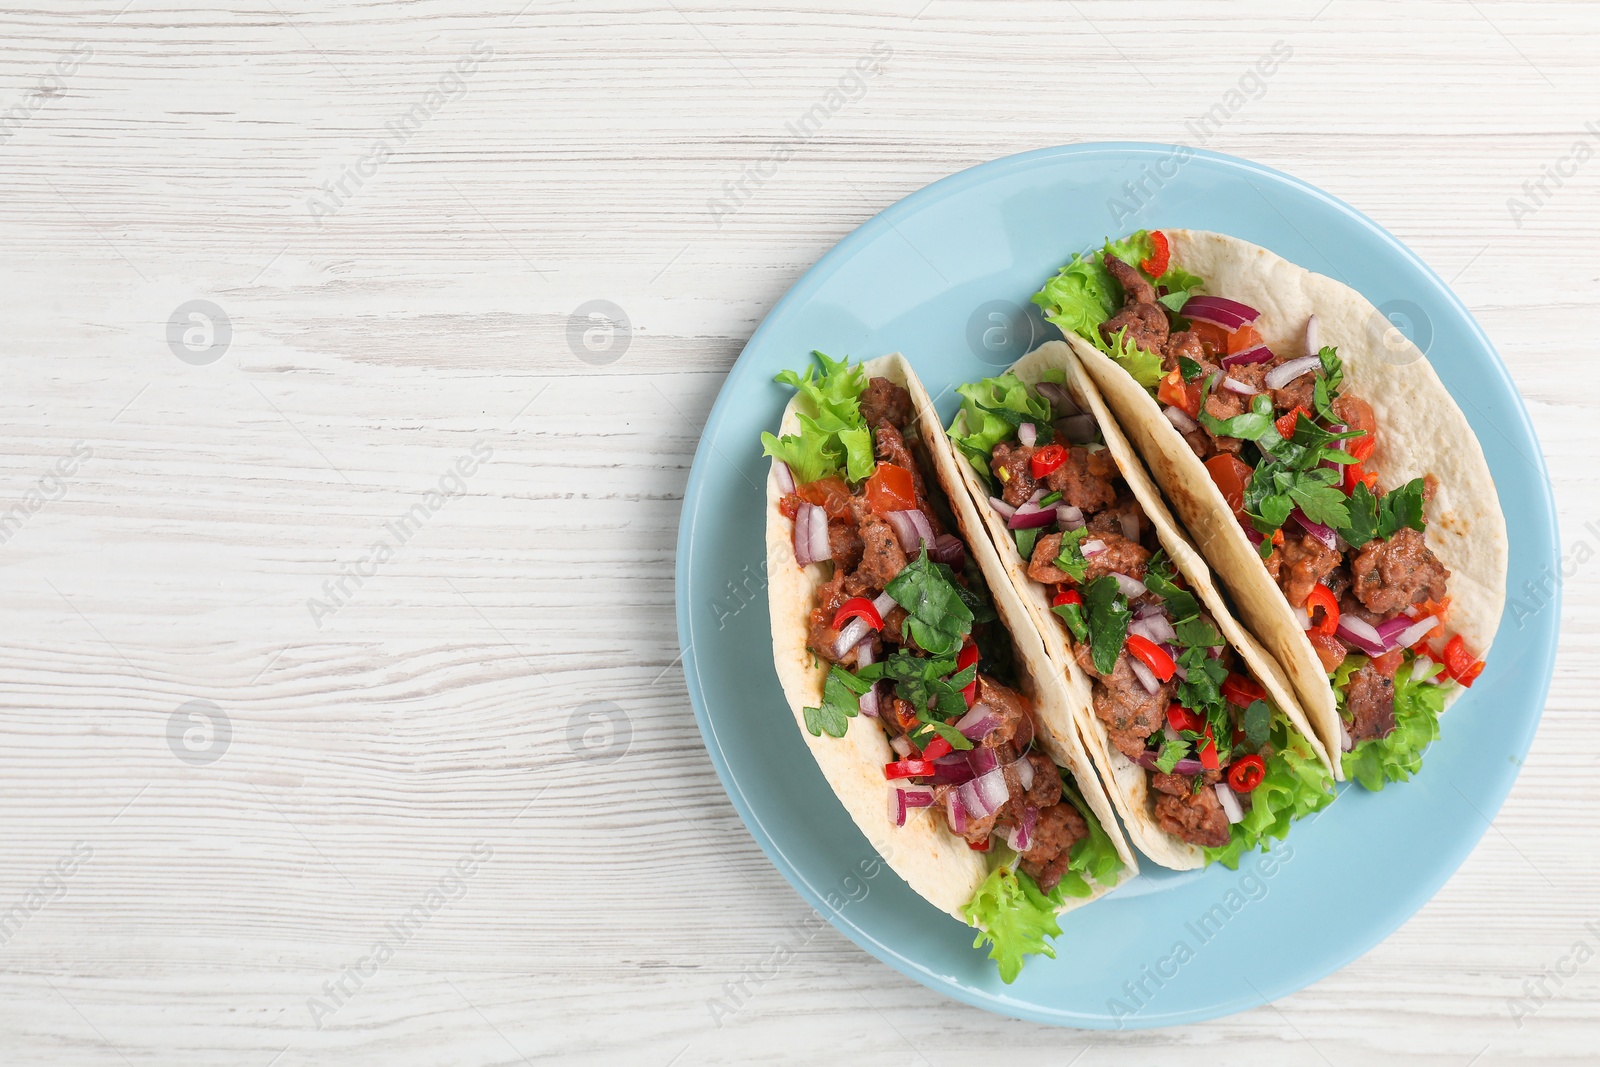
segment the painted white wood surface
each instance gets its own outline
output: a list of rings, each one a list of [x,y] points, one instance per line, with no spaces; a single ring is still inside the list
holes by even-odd
[[[920,0],[874,5],[416,0],[383,4],[50,2],[0,13],[0,220],[5,316],[0,432],[1,553],[0,910],[22,905],[0,944],[0,1060],[68,1064],[961,1063],[1015,1056],[1039,1063],[1591,1063],[1600,1029],[1600,961],[1545,981],[1545,1003],[1519,1020],[1508,1004],[1581,942],[1600,949],[1597,801],[1600,590],[1594,354],[1600,125],[1594,6],[1566,3],[1143,3]],[[672,566],[679,502],[699,428],[726,370],[771,303],[830,245],[885,205],[939,177],[996,155],[1097,138],[1202,142],[1187,122],[1222,102],[1229,117],[1203,143],[1291,171],[1358,206],[1403,238],[1455,286],[1497,342],[1538,423],[1571,550],[1586,545],[1566,584],[1561,657],[1542,727],[1515,791],[1473,857],[1414,920],[1354,965],[1277,1004],[1211,1024],[1144,1033],[1079,1035],[993,1017],[931,995],[824,928],[727,1020],[707,1006],[809,914],[744,831],[713,775],[675,667]],[[707,207],[876,46],[882,66],[727,219]],[[439,886],[452,896],[330,1015],[307,1005]],[[232,322],[227,352],[209,366],[180,362],[167,342],[168,318],[189,300],[211,300]],[[568,345],[568,316],[597,298],[621,305],[633,326],[622,358],[596,366]],[[1294,53],[1271,78],[1230,99],[1252,61],[1281,41]],[[184,732],[178,709],[200,699],[225,713],[232,733]],[[612,735],[586,720],[596,701],[623,715]],[[308,610],[343,578],[343,607]],[[1536,199],[1522,187],[1561,170]]]

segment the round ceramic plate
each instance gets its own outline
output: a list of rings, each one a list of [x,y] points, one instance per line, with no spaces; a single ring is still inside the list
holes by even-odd
[[[1425,351],[1483,442],[1510,530],[1512,592],[1558,559],[1557,526],[1541,453],[1520,398],[1487,337],[1446,284],[1395,238],[1352,208],[1292,177],[1245,161],[1174,146],[1118,143],[1051,148],[983,164],[922,189],[863,224],[821,259],[773,308],[729,374],[705,428],[685,494],[677,557],[677,618],[689,693],[709,754],[736,809],[776,867],[827,920],[871,954],[932,989],[997,1013],[1075,1027],[1151,1027],[1203,1020],[1250,1008],[1297,990],[1347,964],[1395,930],[1440,888],[1480,839],[1513,783],[1541,715],[1555,652],[1559,605],[1504,616],[1484,675],[1446,714],[1420,776],[1375,795],[1347,785],[1335,804],[1299,824],[1272,853],[1248,855],[1239,868],[1173,873],[1143,862],[1143,876],[1106,898],[1064,916],[1055,959],[1033,958],[1013,985],[1004,985],[968,929],[919,898],[884,865],[835,799],[801,740],[774,673],[764,578],[764,460],[758,434],[775,427],[791,391],[772,382],[778,370],[804,367],[812,349],[860,360],[899,350],[910,359],[948,422],[956,406],[952,385],[992,374],[1053,333],[1029,311],[1029,298],[1073,253],[1137,228],[1188,227],[1233,234],[1355,287]]]

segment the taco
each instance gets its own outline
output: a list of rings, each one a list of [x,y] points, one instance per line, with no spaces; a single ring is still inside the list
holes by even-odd
[[[958,485],[953,494],[956,462],[925,392],[904,359],[895,354],[854,366],[816,353],[817,366],[777,376],[798,391],[784,413],[779,435],[762,434],[766,454],[774,457],[767,487],[768,576],[776,671],[803,737],[841,803],[891,868],[932,904],[978,929],[1008,983],[1030,953],[1052,955],[1057,913],[1097,898],[1137,872],[1136,863],[1074,730],[1067,691],[1047,666],[1042,644]]]
[[[1089,257],[1078,255],[1034,297],[1068,340],[1189,531],[1229,589],[1245,622],[1284,665],[1324,745],[1343,754],[1338,770],[1373,790],[1419,771],[1425,746],[1438,736],[1438,716],[1481,673],[1504,603],[1508,547],[1505,523],[1481,446],[1424,355],[1357,291],[1246,242],[1213,232],[1141,231]]]
[[[1163,866],[1184,870],[1219,860],[1234,868],[1243,853],[1287,834],[1292,821],[1332,803],[1332,769],[1279,666],[1233,617],[1199,555],[1179,530],[1131,448],[1064,342],[1050,342],[997,377],[957,387],[964,401],[948,432],[964,459],[959,470],[1015,589],[1038,624],[1050,661],[1073,693],[1077,725],[1137,848]]]

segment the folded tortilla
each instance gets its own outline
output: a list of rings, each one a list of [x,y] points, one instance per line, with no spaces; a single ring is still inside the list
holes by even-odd
[[[767,483],[767,562],[775,667],[800,733],[831,787],[872,846],[912,889],[942,910],[966,923],[962,910],[989,874],[988,855],[971,850],[963,838],[950,832],[930,807],[911,810],[904,826],[896,827],[887,810],[884,765],[897,759],[878,720],[862,715],[849,719],[845,737],[813,736],[805,729],[804,708],[821,705],[828,664],[807,650],[808,620],[820,587],[832,575],[830,562],[798,567],[793,550],[793,522],[777,509],[783,495],[774,466]],[[928,455],[962,538],[989,586],[994,606],[1014,645],[1019,690],[1033,703],[1037,742],[1056,764],[1066,769],[1125,864],[1118,884],[1137,874],[1137,865],[1074,727],[1073,699],[1059,673],[1052,669],[1030,615],[1018,599],[968,497],[957,483],[958,456],[945,436],[931,399],[902,355],[892,354],[861,364],[869,376],[886,378],[908,390],[915,407],[916,435]],[[785,409],[780,435],[798,433],[797,396]],[[1111,889],[1090,879],[1091,897],[1067,899],[1062,912],[1095,899]]]
[[[1172,263],[1205,279],[1205,291],[1247,304],[1261,313],[1253,325],[1267,347],[1280,354],[1303,354],[1308,319],[1317,316],[1320,343],[1337,347],[1348,387],[1370,403],[1378,424],[1377,445],[1364,467],[1388,487],[1431,473],[1440,485],[1427,509],[1426,545],[1450,571],[1450,625],[1482,659],[1486,658],[1504,606],[1508,553],[1506,524],[1482,448],[1463,414],[1419,348],[1399,333],[1368,299],[1346,285],[1300,267],[1257,245],[1206,231],[1166,230]],[[1271,650],[1291,679],[1325,747],[1339,752],[1341,723],[1332,686],[1294,610],[1270,576],[1202,462],[1166,418],[1156,400],[1107,355],[1071,333],[1067,339],[1203,553],[1231,593],[1247,626]],[[1445,705],[1459,697],[1463,687],[1453,686]],[[1333,762],[1335,776],[1343,778],[1340,761]]]
[[[971,465],[954,452],[970,508],[982,516],[991,550],[997,550],[1012,588],[1034,620],[1056,674],[1066,680],[1080,737],[1108,784],[1111,796],[1136,846],[1160,865],[1179,870],[1201,867],[1206,862],[1203,849],[1161,830],[1153,813],[1154,798],[1149,791],[1149,773],[1113,747],[1105,724],[1093,713],[1091,680],[1077,661],[1060,621],[1051,611],[1047,589],[1026,574],[1029,561],[1021,556],[1004,517],[986,503],[991,493]],[[1287,678],[1268,652],[1241,626],[1225,602],[1201,556],[1178,525],[1100,395],[1064,342],[1047,342],[1008,369],[1022,382],[1035,387],[1049,370],[1063,373],[1068,393],[1094,417],[1124,480],[1153,526],[1164,550],[1213,618],[1224,638],[1325,765],[1332,766],[1328,752],[1312,731]]]

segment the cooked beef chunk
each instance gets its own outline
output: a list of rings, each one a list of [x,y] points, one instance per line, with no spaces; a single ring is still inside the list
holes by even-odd
[[[1001,496],[1004,502],[1014,507],[1020,506],[1027,501],[1038,487],[1038,483],[1031,473],[1030,462],[1034,449],[1028,446],[1014,445],[1003,441],[996,444],[992,452],[991,467],[1002,487]],[[1001,470],[1007,472],[1002,476]]]
[[[1409,527],[1404,527],[1388,540],[1375,539],[1361,548],[1351,566],[1356,597],[1370,610],[1389,618],[1411,604],[1441,599],[1446,595],[1449,572],[1426,546],[1424,534]]]
[[[829,543],[836,574],[854,570],[861,560],[863,549],[863,543],[853,522],[846,520],[834,520],[828,522],[828,531]]]
[[[1113,481],[1120,475],[1108,448],[1091,452],[1081,445],[1068,448],[1066,461],[1046,478],[1048,489],[1062,493],[1062,503],[1088,511],[1097,510],[1111,505],[1117,499]]]
[[[1092,685],[1094,713],[1107,727],[1113,745],[1130,759],[1137,759],[1146,748],[1146,739],[1164,725],[1166,708],[1171,704],[1174,682],[1160,685],[1155,693],[1148,693],[1132,670],[1127,652],[1120,653],[1111,676],[1102,676],[1094,669],[1088,645],[1081,645],[1076,655],[1079,662],[1097,681]]]
[[[817,604],[810,613],[807,644],[818,655],[831,662],[855,661],[854,650],[849,651],[842,660],[833,653],[840,632],[830,625],[840,606],[852,595],[846,588],[846,575],[844,570],[836,567],[832,578],[818,589]]]
[[[1275,409],[1285,413],[1297,407],[1312,409],[1314,402],[1314,389],[1316,377],[1315,373],[1306,373],[1280,389],[1272,390],[1272,396]],[[1263,366],[1270,368],[1287,361],[1286,357],[1280,356]]]
[[[1085,540],[1100,540],[1105,546],[1103,551],[1087,558],[1088,565],[1084,582],[1089,583],[1110,573],[1117,572],[1139,580],[1143,578],[1151,552],[1138,543],[1128,540],[1119,533],[1104,533]]]
[[[1392,679],[1384,675],[1369,662],[1351,674],[1346,691],[1346,708],[1349,718],[1347,728],[1353,741],[1358,743],[1369,739],[1386,737],[1395,727],[1394,708],[1394,687]]]
[[[1341,555],[1307,533],[1296,534],[1286,527],[1282,547],[1282,566],[1278,580],[1291,607],[1298,609],[1303,607],[1313,587],[1341,563]]]
[[[1164,349],[1170,329],[1165,309],[1157,303],[1154,287],[1135,269],[1114,256],[1106,253],[1103,257],[1104,265],[1123,290],[1125,306],[1099,327],[1102,337],[1109,342],[1120,330],[1127,328],[1126,336],[1139,347],[1160,354]]]
[[[1136,535],[1131,540],[1140,541],[1148,527],[1148,521],[1141,506],[1130,493],[1124,493],[1118,497],[1114,504],[1089,518],[1087,524],[1092,534],[1116,534],[1126,537],[1123,527],[1123,516],[1132,517]]]
[[[1270,554],[1263,562],[1272,580],[1275,584],[1280,581],[1282,570],[1283,558],[1282,545],[1272,547]]]
[[[1179,367],[1178,361],[1180,357],[1187,358],[1201,364],[1203,369],[1207,369],[1208,363],[1202,342],[1197,334],[1191,331],[1181,331],[1170,335],[1164,347],[1163,368],[1170,371]]]
[[[1058,884],[1070,865],[1070,850],[1075,843],[1088,835],[1088,828],[1080,813],[1069,803],[1058,803],[1041,810],[1030,840],[1030,846],[1022,855],[1020,865],[1023,870],[1036,880],[1043,891],[1048,892]]]
[[[1061,533],[1051,533],[1038,538],[1027,569],[1028,576],[1045,585],[1051,585],[1072,581],[1071,576],[1056,566],[1055,562],[1060,553],[1062,538]]]
[[[878,423],[874,431],[874,447],[876,455],[879,459],[907,470],[912,477],[917,505],[928,520],[936,536],[945,532],[936,510],[930,504],[921,465],[912,449],[899,431],[885,420]]]
[[[982,743],[984,747],[997,748],[1004,745],[1012,745],[1025,749],[1033,741],[1034,731],[1031,706],[1025,697],[980,673],[977,677],[977,688],[973,706],[984,705],[1000,718],[1000,724],[986,736]]]
[[[1207,414],[1218,419],[1228,419],[1243,413],[1251,408],[1251,399],[1223,387],[1219,384],[1205,400],[1204,409]]]
[[[1050,758],[1042,753],[1034,752],[1024,757],[1035,768],[1032,782],[1028,788],[1022,792],[1023,802],[1036,808],[1043,809],[1061,802],[1063,795],[1060,771]]]
[[[1198,792],[1194,791],[1194,779],[1190,776],[1157,773],[1151,777],[1151,787],[1156,790],[1155,813],[1160,828],[1190,843],[1206,847],[1221,847],[1230,841],[1231,827],[1213,789],[1202,785]]]
[[[903,633],[903,624],[909,613],[902,607],[896,605],[883,615],[884,624],[881,633],[884,640],[895,645],[903,646],[916,647]]]
[[[904,428],[910,421],[914,411],[911,398],[907,390],[885,378],[875,376],[869,382],[860,399],[860,411],[867,425],[875,426],[881,421],[887,421],[897,428]]]
[[[1365,622],[1375,625],[1385,620],[1383,616],[1369,610],[1347,589],[1340,597],[1340,607],[1341,615],[1360,619]]]
[[[1334,594],[1336,598],[1343,597],[1352,585],[1347,566],[1341,565],[1328,573],[1322,580],[1322,584],[1326,585]]]
[[[905,567],[907,560],[894,529],[887,521],[869,514],[860,524],[860,535],[863,542],[863,557],[858,568],[852,576],[851,586],[863,591],[855,595],[864,595],[866,590],[881,591]]]
[[[915,708],[911,703],[895,695],[886,707],[880,700],[880,714],[891,727],[891,733],[897,735],[909,733],[917,727],[920,721],[917,717]]]
[[[1347,649],[1343,641],[1334,634],[1311,631],[1307,635],[1325,673],[1331,673],[1339,667],[1347,656]]]

